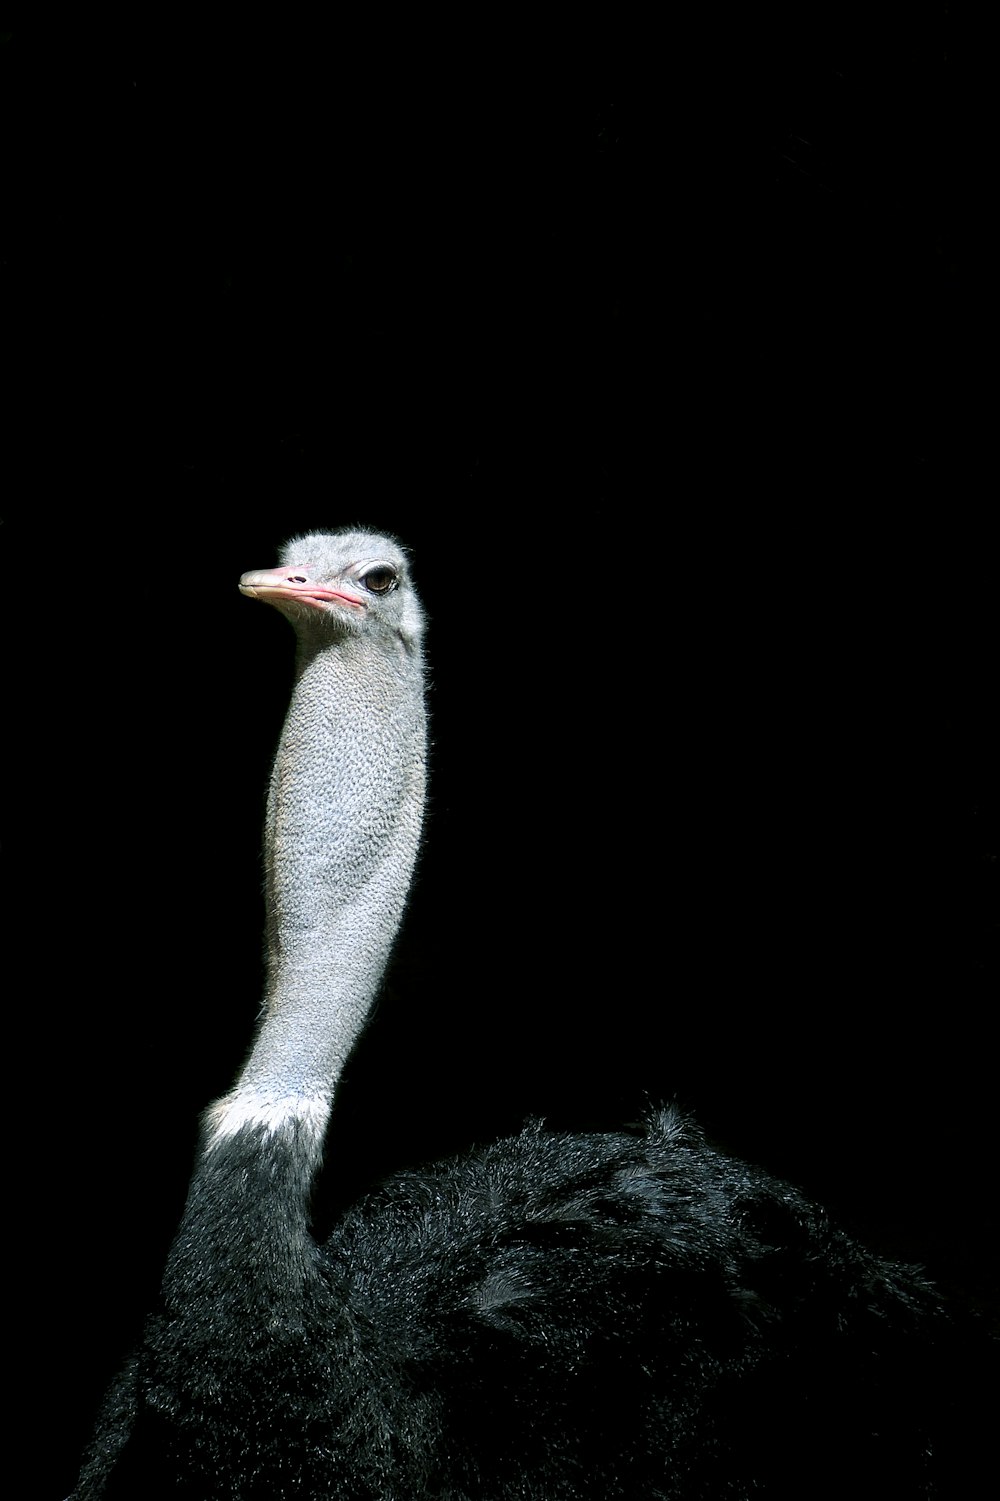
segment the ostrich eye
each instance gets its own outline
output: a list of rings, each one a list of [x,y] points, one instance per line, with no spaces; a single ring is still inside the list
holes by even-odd
[[[371,592],[378,595],[383,595],[392,591],[398,585],[398,576],[395,569],[391,565],[385,564],[379,564],[370,568],[361,578],[363,585]]]

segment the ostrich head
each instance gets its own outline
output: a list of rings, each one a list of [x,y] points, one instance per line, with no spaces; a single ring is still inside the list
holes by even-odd
[[[239,586],[244,595],[270,603],[289,619],[303,643],[317,647],[332,637],[369,632],[376,635],[397,637],[404,645],[413,648],[423,632],[423,618],[418,599],[409,584],[408,561],[404,550],[394,539],[363,531],[348,531],[331,535],[314,533],[291,539],[281,550],[278,567],[244,573]]]

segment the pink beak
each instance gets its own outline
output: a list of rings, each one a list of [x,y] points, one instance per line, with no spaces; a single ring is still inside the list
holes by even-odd
[[[308,568],[291,566],[276,569],[252,571],[243,574],[239,585],[241,592],[250,597],[274,604],[294,602],[321,608],[327,602],[333,601],[363,609],[365,602],[364,596],[314,582],[310,577]]]

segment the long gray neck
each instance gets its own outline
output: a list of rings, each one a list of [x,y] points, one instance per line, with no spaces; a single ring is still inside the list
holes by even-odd
[[[378,990],[402,918],[420,838],[425,792],[426,727],[421,654],[397,638],[362,635],[325,639],[318,648],[300,640],[296,682],[271,774],[266,820],[267,975],[264,1012],[255,1043],[234,1090],[213,1108],[207,1120],[209,1147],[250,1123],[275,1131],[286,1122],[320,1148],[337,1082]]]

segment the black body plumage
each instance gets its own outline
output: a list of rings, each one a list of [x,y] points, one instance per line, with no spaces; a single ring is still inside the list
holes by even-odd
[[[707,1146],[696,1131],[668,1110],[634,1133],[573,1135],[533,1128],[467,1157],[392,1179],[348,1214],[324,1247],[309,1240],[294,1142],[248,1129],[200,1166],[143,1346],[113,1389],[75,1497],[277,1501],[285,1497],[369,1501],[427,1497],[461,1501],[641,1501],[675,1498],[841,1496],[858,1483],[879,1497],[962,1496],[968,1452],[965,1345],[921,1276],[867,1252],[790,1187]]]

